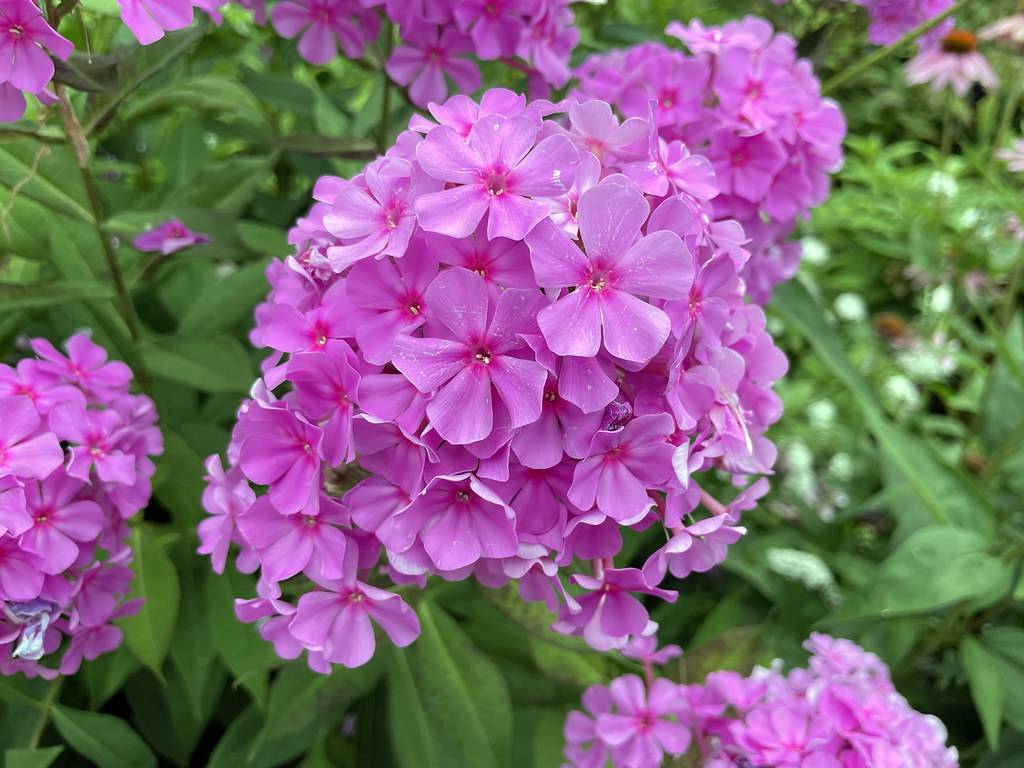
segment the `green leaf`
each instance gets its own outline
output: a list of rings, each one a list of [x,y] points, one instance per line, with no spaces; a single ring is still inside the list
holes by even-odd
[[[259,103],[248,89],[236,80],[212,74],[205,74],[193,78],[175,81],[166,86],[147,91],[131,103],[123,112],[121,118],[127,121],[133,121],[153,115],[187,108],[223,114],[231,114],[233,118],[239,118],[252,122],[263,122]]]
[[[90,760],[101,768],[156,768],[156,758],[144,741],[122,719],[109,715],[84,711],[58,706],[52,712],[53,722],[61,736],[74,750]]]
[[[970,685],[971,695],[983,727],[986,738],[992,750],[998,749],[1004,699],[1003,679],[999,659],[980,642],[971,636],[965,636],[960,644],[960,657]]]
[[[62,745],[44,748],[30,749],[10,749],[5,752],[5,768],[48,768],[63,751]]]
[[[212,334],[228,330],[245,321],[251,322],[254,307],[268,293],[268,283],[265,275],[266,263],[260,262],[242,267],[224,278],[207,284],[181,318],[178,331],[182,335]]]
[[[222,336],[210,338],[163,337],[143,342],[142,356],[149,371],[155,376],[186,385],[207,393],[230,393],[242,395],[247,394],[254,380],[250,363],[245,351],[239,341],[232,337]]]
[[[1004,694],[1004,716],[1007,722],[1018,730],[1024,731],[1024,629],[1004,626],[991,629],[982,635],[981,641],[987,649],[998,659]]]
[[[201,505],[201,496],[204,486],[203,478],[205,471],[203,462],[190,443],[171,427],[163,426],[164,452],[156,461],[157,473],[153,480],[154,495],[171,513],[175,524],[179,529],[190,532],[205,517]]]
[[[77,167],[69,148],[57,145],[41,144],[31,140],[4,143],[0,150],[0,185],[12,192],[36,202],[52,211],[60,213],[82,222],[92,222],[93,218]]]
[[[929,526],[916,531],[894,549],[876,570],[871,586],[865,594],[856,597],[826,621],[831,622],[871,616],[899,616],[938,610],[962,601],[976,598],[995,599],[1009,588],[1010,571],[1002,561],[988,553],[989,545],[985,537],[975,531],[949,526]]]
[[[389,704],[393,747],[401,768],[493,768],[510,765],[512,733],[511,705],[504,681],[497,667],[474,647],[453,619],[428,599],[419,604],[421,634],[416,643],[407,648],[395,651],[396,660],[391,667]]]
[[[209,571],[204,579],[204,593],[211,640],[220,657],[238,684],[242,685],[249,692],[260,709],[266,709],[268,688],[267,671],[280,662],[270,644],[261,638],[255,625],[243,623],[236,618],[233,601],[237,598],[247,598],[255,594],[255,587],[247,577],[229,566],[225,574],[219,574]]]
[[[144,599],[143,607],[136,615],[123,618],[119,623],[124,631],[126,644],[132,651],[159,679],[163,679],[161,668],[168,651],[178,614],[180,594],[179,580],[173,564],[156,537],[155,530],[148,526],[138,526],[132,532],[131,541],[132,545],[134,578],[132,584],[133,595]]]
[[[149,78],[166,68],[196,43],[203,33],[202,25],[198,25],[187,29],[169,33],[162,39],[150,45],[144,46],[132,44],[119,49],[114,53],[119,62],[117,86],[111,90],[91,96],[87,103],[86,115],[82,121],[86,134],[91,134],[102,127],[125,98]]]
[[[348,707],[356,700],[374,688],[383,672],[385,654],[379,647],[374,658],[363,666],[353,669],[335,667],[330,675],[316,674],[302,665],[287,665],[277,677],[271,687],[265,725],[256,741],[251,746],[249,756],[250,762],[265,744],[296,742],[307,744],[311,733],[320,728],[329,728],[340,724]]]
[[[972,483],[946,465],[928,445],[893,425],[878,404],[879,398],[849,359],[832,330],[825,321],[824,314],[804,287],[794,280],[774,288],[772,308],[806,337],[817,354],[830,370],[851,392],[868,428],[878,441],[885,455],[938,523],[960,525],[989,535],[994,532],[995,513],[990,500]]]
[[[79,282],[52,280],[45,283],[21,285],[17,284],[0,284],[0,310],[7,311],[25,308],[37,308],[63,304],[64,302],[103,299],[112,299],[115,295],[112,286],[93,281]]]

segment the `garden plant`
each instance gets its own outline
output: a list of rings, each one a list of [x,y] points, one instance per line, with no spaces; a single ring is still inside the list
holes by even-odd
[[[4,767],[431,768],[1013,768],[1024,760],[1024,2],[982,0],[0,0],[0,761]]]

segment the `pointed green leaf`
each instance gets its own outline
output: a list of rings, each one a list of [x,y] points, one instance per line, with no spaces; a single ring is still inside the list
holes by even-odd
[[[998,747],[1004,700],[1003,678],[998,657],[994,656],[983,644],[971,636],[965,636],[960,646],[961,662],[967,675],[972,698],[982,724],[985,735],[991,749],[996,750]]]
[[[142,355],[148,369],[153,375],[209,393],[230,393],[244,395],[248,393],[254,379],[250,362],[243,347],[234,337],[223,336],[211,338],[194,337],[190,338],[170,337],[148,340],[143,344]]]
[[[473,645],[453,619],[430,601],[423,601],[418,608],[421,624],[421,634],[416,643],[405,649],[396,649],[390,680],[390,717],[393,746],[399,765],[405,768],[428,766],[440,768],[497,768],[511,765],[512,713],[506,684],[498,668]]]
[[[109,715],[84,711],[58,706],[52,710],[53,723],[64,740],[77,752],[101,768],[156,768],[156,758],[148,746],[129,725],[119,718]]]
[[[132,594],[144,600],[141,610],[135,615],[123,618],[119,622],[124,631],[126,644],[132,651],[158,678],[162,679],[162,663],[167,654],[178,614],[180,595],[179,581],[173,564],[156,537],[154,529],[148,526],[139,526],[132,531],[131,541],[133,553],[132,567],[134,574],[132,585]]]
[[[53,747],[30,749],[8,749],[5,754],[5,768],[49,768],[63,751],[63,746],[53,746]]]

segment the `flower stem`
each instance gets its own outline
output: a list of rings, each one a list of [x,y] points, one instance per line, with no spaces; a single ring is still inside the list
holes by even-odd
[[[960,0],[945,11],[926,21],[908,32],[898,40],[888,46],[877,50],[873,53],[840,72],[825,83],[821,92],[826,95],[833,92],[842,85],[859,76],[864,72],[889,58],[937,27],[950,16],[968,5],[972,0]]]
[[[40,711],[37,719],[30,736],[28,748],[33,749],[37,748],[47,725],[53,705],[57,698],[63,683],[63,677],[58,677],[49,686],[40,704]]]
[[[382,92],[380,120],[378,125],[377,140],[379,150],[382,154],[388,149],[391,81],[386,71],[387,60],[390,55],[392,44],[392,25],[388,22],[385,26],[383,49],[380,68],[382,80]]]
[[[103,252],[114,288],[120,302],[123,318],[133,342],[138,344],[141,339],[137,317],[134,305],[129,294],[112,245],[109,238],[103,229],[104,216],[97,189],[89,168],[90,149],[84,130],[67,96],[67,92],[64,86],[57,86],[60,114],[69,143],[73,151],[86,194],[92,213],[92,222]]]

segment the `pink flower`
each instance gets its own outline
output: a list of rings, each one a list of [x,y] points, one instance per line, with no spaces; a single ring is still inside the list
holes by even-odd
[[[78,560],[81,546],[96,540],[104,525],[104,512],[98,503],[88,500],[74,500],[84,483],[67,475],[55,473],[42,482],[29,484],[26,488],[26,509],[33,519],[33,526],[22,534],[20,542],[22,548],[40,558],[40,567],[46,574],[60,574]]]
[[[209,516],[199,523],[198,532],[200,543],[197,553],[211,555],[211,563],[215,572],[222,574],[230,545],[236,538],[235,534],[238,516],[251,506],[255,500],[255,494],[244,477],[239,467],[233,467],[227,473],[223,470],[219,455],[206,458],[207,485],[203,493],[202,504]]]
[[[0,363],[0,397],[25,397],[33,404],[40,415],[46,415],[59,403],[71,400],[84,404],[85,398],[82,392],[74,386],[63,383],[61,378],[53,372],[46,371],[38,360],[25,359],[18,362],[15,368]]]
[[[43,92],[54,75],[54,66],[49,53],[62,60],[67,60],[73,49],[73,44],[51,28],[36,5],[29,0],[8,0],[0,10],[0,83],[7,83],[12,90],[36,94]],[[9,92],[7,98],[11,100],[11,106],[3,109],[2,119],[16,119],[24,109],[24,99]],[[20,98],[21,109],[16,109]]]
[[[461,0],[454,6],[454,16],[461,30],[470,34],[476,47],[477,56],[484,60],[496,59],[513,54],[521,33],[525,25],[520,15],[529,7],[528,0]]]
[[[329,232],[347,243],[330,247],[327,254],[333,269],[340,272],[353,263],[371,256],[377,257],[388,256],[401,257],[405,252],[414,229],[413,199],[424,192],[436,190],[440,185],[414,172],[409,162],[395,158],[382,158],[366,168],[362,176],[367,188],[349,184],[335,196],[331,211],[324,216],[324,225]]]
[[[282,37],[293,38],[302,33],[298,48],[300,55],[310,63],[323,65],[331,61],[338,53],[337,48],[339,43],[346,56],[355,59],[362,55],[366,39],[375,37],[376,16],[366,13],[355,0],[285,0],[274,5],[271,14],[271,21],[274,28]]]
[[[471,93],[481,85],[478,67],[464,56],[473,52],[472,41],[456,29],[424,25],[413,26],[408,35],[403,37],[404,45],[398,46],[392,53],[386,65],[387,74],[399,84],[409,86],[409,96],[416,105],[424,107],[431,103],[441,103],[447,94],[446,75],[453,81],[458,91]]]
[[[436,249],[426,247],[418,241],[403,258],[398,260],[383,259],[362,262],[353,267],[346,285],[346,297],[353,306],[367,312],[368,316],[356,325],[355,337],[362,353],[369,363],[383,365],[391,361],[395,339],[401,334],[411,333],[422,325],[429,310],[426,299],[426,292],[430,283],[437,275]]]
[[[238,529],[248,545],[257,551],[262,567],[263,579],[276,583],[302,572],[315,580],[343,578],[341,567],[347,546],[347,537],[337,525],[347,523],[347,516],[336,503],[321,503],[318,514],[282,514],[272,505],[270,497],[260,497],[247,511],[237,517]]]
[[[981,29],[978,35],[980,39],[988,41],[998,41],[1018,50],[1024,49],[1024,13],[1017,13],[992,22]]]
[[[114,410],[86,411],[77,404],[65,403],[56,407],[50,414],[50,425],[56,435],[73,444],[67,471],[69,475],[85,482],[90,481],[91,468],[95,467],[98,478],[105,483],[134,484],[136,477],[136,456],[123,448],[119,441],[123,434],[121,417]]]
[[[609,755],[607,746],[603,743],[598,725],[598,721],[601,716],[610,712],[613,705],[609,690],[606,686],[593,685],[585,690],[581,702],[586,713],[572,710],[567,717],[564,729],[566,744],[565,755],[577,768],[605,768]]]
[[[64,455],[56,436],[49,432],[40,432],[42,421],[34,406],[25,398],[0,398],[0,478],[13,474],[21,477],[43,479],[63,463]]]
[[[426,293],[427,301],[447,338],[399,336],[395,342],[394,365],[423,393],[435,392],[425,411],[432,425],[444,439],[456,444],[472,443],[489,437],[494,423],[493,390],[507,411],[513,429],[534,421],[539,416],[546,373],[538,363],[512,354],[526,347],[519,335],[530,331],[538,306],[544,298],[538,293],[509,288],[494,302],[480,276],[457,267],[445,271],[432,282]]]
[[[688,750],[691,738],[689,730],[675,719],[681,712],[676,686],[668,680],[656,679],[646,692],[642,679],[633,674],[615,679],[609,687],[614,711],[600,714],[597,719],[597,731],[600,737],[613,751],[615,762],[625,766],[660,766],[664,754],[679,756]]]
[[[141,45],[148,45],[164,37],[165,32],[182,29],[191,25],[193,18],[193,0],[118,0],[121,7],[121,18]]]
[[[356,368],[359,360],[345,342],[337,341],[328,345],[322,353],[305,353],[294,355],[288,363],[286,377],[294,386],[296,400],[303,414],[320,425],[323,432],[321,448],[325,461],[333,467],[355,460],[355,450],[352,441],[352,423],[360,378]]]
[[[171,219],[151,228],[133,240],[133,246],[138,250],[144,252],[159,252],[166,256],[193,245],[211,243],[211,238],[204,234],[191,231],[179,219]]]
[[[996,157],[1006,163],[1008,168],[1012,172],[1024,172],[1024,139],[1018,139],[1008,148],[999,149],[995,153]]]
[[[633,568],[605,568],[600,576],[590,577],[579,573],[571,577],[574,583],[589,591],[577,600],[579,604],[563,606],[559,619],[553,626],[553,630],[568,634],[578,629],[593,648],[604,651],[624,647],[630,636],[643,634],[654,630],[647,610],[634,594],[649,594],[658,596],[669,602],[675,602],[677,593],[650,586],[646,583],[640,570]]]
[[[654,356],[668,337],[671,323],[663,311],[636,296],[678,300],[688,293],[693,274],[692,256],[675,233],[660,231],[641,237],[641,229],[649,214],[649,205],[637,188],[619,183],[604,183],[582,194],[579,205],[580,232],[585,253],[549,222],[541,226],[528,239],[534,271],[540,285],[553,288],[571,287],[576,289],[541,312],[537,319],[548,346],[555,354],[594,357],[602,346],[612,355],[628,361],[645,362]]]
[[[601,512],[622,523],[629,524],[637,521],[644,516],[653,503],[647,489],[664,485],[670,479],[673,448],[666,440],[676,427],[668,414],[652,414],[635,418],[622,428],[611,431],[604,430],[597,432],[592,441],[587,458],[577,464],[568,498],[580,510],[589,510],[596,505]]]
[[[275,508],[283,514],[302,512],[315,496],[321,461],[319,454],[323,437],[323,431],[285,409],[265,407],[252,404],[242,425],[244,429],[238,460],[243,472],[253,483],[270,486],[269,497]]]
[[[997,87],[998,79],[987,60],[977,49],[977,40],[972,33],[962,30],[953,30],[936,46],[924,49],[905,65],[906,80],[911,85],[929,83],[932,89],[938,91],[949,85],[958,96],[964,96],[973,83],[977,83],[989,89]]]
[[[507,118],[492,114],[477,121],[465,141],[453,128],[443,126],[431,132],[417,148],[417,158],[424,171],[434,178],[454,184],[452,188],[420,197],[416,204],[416,215],[425,230],[455,237],[466,237],[474,231],[485,213],[489,213],[487,231],[488,239],[500,237],[520,240],[547,215],[547,207],[541,202],[530,197],[564,195],[572,183],[579,160],[578,152],[564,136],[550,136],[535,144],[538,127],[526,117]]]
[[[327,661],[350,667],[361,666],[374,655],[375,641],[371,619],[381,627],[396,646],[406,647],[418,636],[420,629],[418,618],[399,595],[362,583],[356,579],[356,556],[354,552],[344,557],[344,575],[339,581],[321,583],[330,591],[312,591],[303,595],[288,626],[290,633],[307,647],[322,652]]]
[[[437,568],[443,571],[454,571],[473,564],[482,557],[493,558],[511,557],[517,553],[517,541],[514,512],[487,486],[474,476],[462,474],[441,476],[430,483],[425,491],[395,517],[395,533],[411,545],[414,536],[421,540],[426,553]],[[397,551],[405,551],[408,546],[396,547]]]
[[[786,157],[782,147],[767,134],[740,136],[728,131],[719,131],[714,134],[707,153],[717,169],[716,180],[724,192],[731,193],[753,202],[761,200],[767,193],[775,177],[785,165]]]
[[[127,365],[119,361],[108,361],[107,351],[93,342],[87,333],[78,333],[69,338],[64,345],[68,353],[65,358],[48,340],[38,338],[31,341],[32,350],[43,360],[36,365],[38,371],[62,378],[104,402],[110,402],[116,393],[125,391],[133,376]]]
[[[13,601],[31,600],[39,596],[43,588],[44,576],[40,559],[24,549],[12,537],[0,537],[0,600]]]

